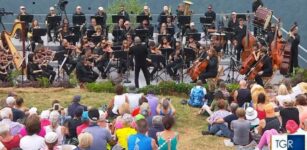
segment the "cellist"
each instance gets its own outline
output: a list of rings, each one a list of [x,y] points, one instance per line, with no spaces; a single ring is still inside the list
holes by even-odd
[[[263,65],[260,72],[259,71],[255,78],[256,83],[262,86],[264,86],[263,82],[262,77],[271,77],[273,73],[272,61],[271,57],[267,54],[267,50],[265,48],[261,48],[258,52],[255,57],[256,58],[256,62],[261,61],[262,61]],[[251,71],[254,70],[254,66],[251,70]]]
[[[209,50],[207,52],[208,55],[206,59],[208,60],[208,65],[204,72],[201,73],[199,77],[199,81],[200,80],[204,83],[206,83],[206,79],[211,78],[215,78],[217,76],[218,72],[218,59],[216,50],[211,46]],[[191,82],[195,82],[197,81],[193,81]]]

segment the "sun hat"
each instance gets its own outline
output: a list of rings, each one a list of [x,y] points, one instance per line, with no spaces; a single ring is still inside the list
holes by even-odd
[[[53,132],[48,132],[45,136],[45,142],[51,144],[51,143],[55,143],[57,141],[58,137],[57,133]]]

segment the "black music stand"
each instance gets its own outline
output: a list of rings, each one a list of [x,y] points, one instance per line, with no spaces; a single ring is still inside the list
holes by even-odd
[[[47,19],[48,24],[57,24],[61,22],[62,17],[60,16],[48,16]]]
[[[118,23],[120,19],[123,19],[125,22],[125,17],[124,16],[116,15],[112,15],[112,23]]]
[[[85,32],[88,34],[86,34],[88,38],[91,38],[92,36],[95,32],[94,30],[89,30],[89,29]]]
[[[23,21],[27,23],[31,23],[33,20],[34,16],[32,15],[20,15],[20,21]]]
[[[37,29],[33,29],[33,34],[32,32],[33,36],[37,37],[40,36],[45,36],[47,32],[47,29],[45,28],[35,28]]]
[[[168,64],[167,61],[169,57],[169,55],[173,53],[175,50],[172,48],[161,48],[162,55],[165,57],[165,62],[166,60],[165,64],[167,65]]]
[[[72,26],[74,27],[69,27],[69,31],[72,33],[77,34],[80,32],[80,26]]]
[[[167,27],[167,33],[173,36],[175,33],[175,28],[173,27]]]
[[[154,67],[160,67],[160,62],[161,64],[164,60],[168,60],[163,58],[165,57],[162,55],[152,54],[149,56],[153,64],[155,64],[159,65]],[[161,71],[157,70],[154,76],[153,75],[153,80],[156,80],[158,83],[159,79],[163,81],[165,80],[161,77],[162,75],[162,74],[166,72],[166,69],[164,69]]]
[[[130,83],[132,82],[128,79],[130,74],[129,72],[129,68],[128,70],[130,64],[129,63],[129,56],[128,51],[118,50],[114,50],[113,53],[114,54],[114,58],[116,58],[117,62],[117,66],[119,70],[120,60],[126,60],[127,62],[127,74],[126,78],[125,76],[120,76],[121,79],[125,79],[124,82],[125,83]]]
[[[113,51],[120,51],[122,49],[121,46],[113,46],[111,47]]]
[[[72,21],[74,25],[81,25],[85,23],[86,19],[85,15],[75,15],[74,17],[73,15]]]
[[[201,34],[199,33],[190,33],[189,32],[188,37],[192,36],[195,41],[200,41],[201,39]]]
[[[172,16],[164,15],[159,16],[162,17],[160,19],[160,23],[159,21],[160,25],[162,23],[166,23],[167,22],[167,18],[170,17],[171,17],[171,19],[172,21],[174,17]]]
[[[137,24],[138,23],[142,23],[144,20],[148,20],[149,21],[150,20],[149,16],[137,16],[136,19]]]
[[[102,26],[101,27],[105,26],[104,25],[104,17],[102,16],[92,16],[89,18],[93,19],[91,18],[95,18],[97,24]]]
[[[181,25],[185,25],[190,23],[191,21],[191,16],[178,16],[178,23]]]
[[[99,35],[92,35],[90,40],[96,45],[102,40],[102,37]]]
[[[200,17],[200,23],[205,25],[206,26],[211,26],[213,22],[213,18],[212,17],[208,17],[204,16],[205,17]]]
[[[165,37],[166,37],[169,42],[171,41],[171,35],[169,34],[165,35],[158,35],[158,43],[161,43],[162,42],[162,38]]]
[[[75,35],[69,35],[62,37],[67,40],[69,43],[73,43],[74,44],[78,42],[79,40],[77,36]]]
[[[124,39],[121,38],[124,37],[124,30],[116,29],[118,30],[113,30],[112,34],[115,38],[116,43],[117,42],[119,42]]]
[[[186,59],[185,62],[190,61],[192,61],[196,59],[196,55],[194,50],[191,48],[184,48],[184,55]]]
[[[147,29],[136,29],[135,31],[135,35],[141,38],[142,41],[147,43],[149,36],[149,30]]]

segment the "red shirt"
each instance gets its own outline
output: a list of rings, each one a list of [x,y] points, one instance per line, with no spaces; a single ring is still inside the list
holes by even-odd
[[[262,110],[262,111],[257,108],[256,107],[256,112],[257,110],[259,120],[265,119],[266,115],[264,110]]]
[[[19,148],[20,138],[20,136],[19,135],[15,135],[11,140],[6,142],[2,141],[3,145],[8,149],[6,150],[10,150],[15,148]]]
[[[85,122],[80,125],[76,128],[77,134],[78,136],[81,132],[82,133],[83,130],[89,126],[89,122],[87,122],[89,121]]]
[[[135,108],[132,112],[131,115],[134,117],[140,113],[140,107]]]

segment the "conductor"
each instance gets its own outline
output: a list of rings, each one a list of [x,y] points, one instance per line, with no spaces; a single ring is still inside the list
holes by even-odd
[[[147,60],[146,60],[148,53],[147,47],[141,43],[141,40],[138,36],[134,38],[135,46],[131,47],[130,50],[130,54],[134,55],[135,61],[135,87],[138,88],[139,88],[139,83],[138,78],[139,80],[139,73],[141,69],[143,73],[146,81],[147,86],[148,85],[150,85],[149,70],[148,72],[147,65]]]

